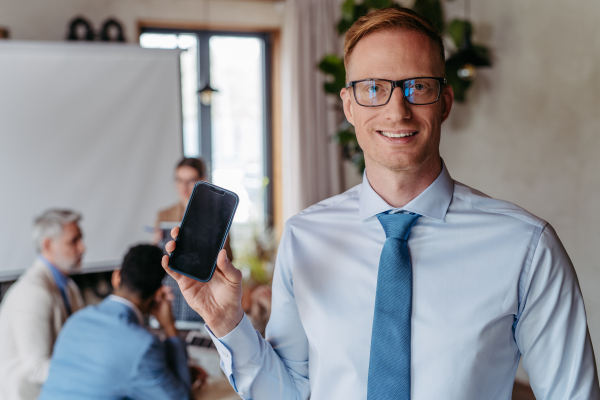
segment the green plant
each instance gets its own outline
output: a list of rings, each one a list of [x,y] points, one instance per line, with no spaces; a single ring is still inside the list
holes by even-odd
[[[467,20],[455,19],[445,25],[444,20],[442,0],[415,0],[413,10],[426,17],[434,23],[439,31],[450,38],[458,50],[446,60],[446,73],[448,82],[453,88],[456,102],[464,102],[466,98],[466,91],[471,85],[474,74],[468,75],[468,71],[474,71],[475,67],[491,65],[489,49],[484,46],[471,44],[470,39],[473,25]],[[374,10],[392,6],[399,6],[394,0],[365,0],[359,3],[355,0],[345,0],[342,6],[341,20],[337,23],[337,28],[340,35],[345,33],[356,20]],[[357,141],[353,126],[344,120],[332,138],[342,146],[344,157],[352,161],[361,174],[364,170],[365,166],[363,153]],[[336,54],[328,54],[318,63],[318,68],[330,78],[323,86],[326,93],[338,96],[345,84],[345,70],[342,57]]]
[[[236,263],[242,271],[244,282],[251,286],[256,285],[269,284],[272,278],[277,247],[277,241],[275,232],[272,228],[261,229],[255,225],[252,235],[252,240],[248,241],[244,247],[236,257]]]

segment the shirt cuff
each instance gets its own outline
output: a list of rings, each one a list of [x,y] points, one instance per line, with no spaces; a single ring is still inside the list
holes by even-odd
[[[229,333],[221,338],[217,338],[205,323],[205,327],[214,342],[215,346],[221,357],[223,364],[224,371],[227,375],[231,375],[232,369],[247,364],[260,350],[260,345],[258,337],[259,333],[254,328],[245,313],[238,326]]]

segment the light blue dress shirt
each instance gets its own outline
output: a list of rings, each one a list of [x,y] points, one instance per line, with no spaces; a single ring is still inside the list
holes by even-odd
[[[411,232],[408,243],[413,271],[411,394],[413,400],[509,400],[520,356],[537,399],[600,399],[598,379],[582,296],[572,264],[552,227],[514,204],[494,199],[452,180],[445,166],[438,178],[421,194],[401,209],[421,215]],[[272,312],[265,340],[254,330],[246,316],[226,337],[213,339],[221,356],[221,366],[239,395],[245,399],[266,399],[357,400],[366,398],[370,348],[378,266],[386,235],[375,215],[393,209],[371,187],[365,175],[363,183],[344,193],[310,207],[288,221],[280,244],[274,278]]]
[[[49,269],[60,292],[62,297],[65,304],[65,308],[67,312],[67,315],[71,315],[72,311],[71,310],[70,303],[67,295],[68,287],[68,277],[55,266],[51,263],[44,257],[40,255],[39,258]]]
[[[188,400],[191,382],[185,343],[180,337],[172,337],[162,341],[144,328],[139,309],[129,301],[115,296],[110,296],[97,305],[84,308],[71,316],[61,330],[53,350],[49,374],[38,400],[165,400]]]

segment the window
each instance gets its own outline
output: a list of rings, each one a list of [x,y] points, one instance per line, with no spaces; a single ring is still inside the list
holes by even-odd
[[[254,244],[254,235],[270,225],[272,220],[271,165],[270,137],[271,133],[269,73],[270,65],[269,35],[265,33],[251,33],[155,29],[143,28],[140,38],[140,46],[150,48],[182,48],[181,62],[182,111],[184,155],[188,157],[202,156],[210,167],[212,183],[236,192],[240,200],[232,228],[232,245],[236,254],[247,252],[245,248]],[[219,92],[213,94],[210,104],[202,104],[197,91],[207,83]]]

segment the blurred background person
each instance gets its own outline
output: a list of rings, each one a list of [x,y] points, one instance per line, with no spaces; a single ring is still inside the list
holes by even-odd
[[[0,306],[0,398],[8,400],[32,400],[37,398],[41,388],[48,375],[53,346],[58,334],[69,315],[83,307],[84,303],[78,287],[67,275],[80,267],[85,248],[79,223],[81,214],[69,210],[51,209],[45,212],[34,221],[33,240],[39,255],[32,265],[7,292]]]
[[[120,270],[115,270],[112,276],[113,294],[96,306],[89,306],[72,317],[61,331],[54,350],[49,375],[39,399],[109,399],[120,398],[149,400],[154,399],[189,399],[192,380],[184,341],[178,337],[171,308],[172,297],[169,288],[161,286],[165,273],[160,264],[163,253],[158,247],[151,245],[138,245],[131,248],[125,256]],[[164,342],[145,328],[144,318],[151,313],[162,327],[167,338]],[[194,367],[195,377],[203,383],[207,373]]]
[[[174,226],[174,222],[178,227],[183,217],[195,184],[199,181],[207,181],[208,175],[206,165],[201,158],[183,158],[177,165],[175,171],[175,181],[179,202],[170,207],[159,211],[156,224],[155,242],[162,247],[171,239],[170,234],[164,232],[169,230]],[[271,290],[270,285],[260,285],[256,287],[245,287],[243,301],[244,309],[254,326],[264,337],[266,325],[270,317],[271,305]],[[176,296],[181,297],[181,302],[185,302],[177,283],[168,276],[164,283],[171,287]],[[229,260],[233,260],[233,256],[229,236],[228,236],[223,247],[227,253]],[[186,305],[185,309],[189,308],[189,313],[196,313]],[[162,229],[160,223],[166,223]]]
[[[202,159],[196,158],[183,158],[177,165],[175,171],[175,183],[179,201],[170,207],[159,211],[156,224],[154,243],[160,243],[164,238],[164,231],[160,226],[162,222],[173,223],[180,223],[183,218],[195,184],[199,181],[207,181],[207,170],[206,165]],[[229,235],[225,242],[224,247],[230,260],[234,260],[230,244]],[[167,239],[172,240],[169,236]]]

